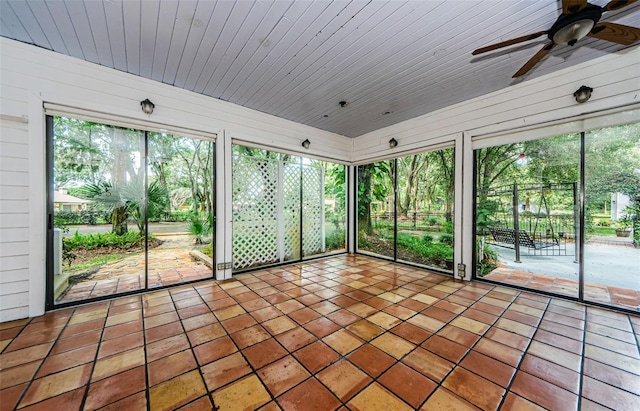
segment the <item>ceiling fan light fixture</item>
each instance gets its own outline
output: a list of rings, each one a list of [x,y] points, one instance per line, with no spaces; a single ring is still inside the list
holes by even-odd
[[[553,42],[559,45],[569,45],[573,46],[576,42],[585,37],[589,34],[595,25],[595,21],[591,19],[582,19],[559,29],[553,36]]]
[[[578,103],[581,104],[586,102],[590,99],[593,89],[587,86],[583,85],[579,89],[575,91],[573,95]]]

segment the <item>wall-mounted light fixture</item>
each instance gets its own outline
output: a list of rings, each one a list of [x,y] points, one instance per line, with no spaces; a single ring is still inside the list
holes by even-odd
[[[583,85],[579,89],[575,91],[573,95],[575,98],[577,102],[581,104],[586,102],[590,99],[593,89],[587,86]]]
[[[140,102],[140,103],[142,110],[145,114],[150,115],[152,114],[155,107],[154,103],[153,103],[148,99],[146,99]]]
[[[309,148],[311,143],[310,143],[309,139],[307,139],[302,142],[302,147],[305,147],[303,148],[307,149]]]
[[[391,138],[389,141],[389,147],[393,149],[394,148],[398,145],[398,141],[394,138]]]

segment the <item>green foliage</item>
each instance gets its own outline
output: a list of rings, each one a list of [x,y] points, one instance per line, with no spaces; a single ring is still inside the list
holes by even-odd
[[[80,234],[77,230],[73,237],[63,238],[63,245],[69,251],[81,249],[85,249],[90,250],[98,248],[116,248],[124,250],[139,247],[144,245],[144,235],[142,235],[137,232],[129,232],[124,235],[117,235],[113,233],[100,233]]]
[[[96,225],[100,219],[100,215],[98,211],[92,210],[83,210],[79,211],[58,211],[54,212],[54,221],[59,224],[68,225],[78,225],[82,224],[91,225]]]
[[[488,199],[482,201],[477,205],[476,212],[476,222],[477,230],[479,234],[484,234],[488,232],[488,227],[494,225],[495,221],[494,219],[499,207],[499,203],[494,200]]]
[[[448,244],[426,242],[412,235],[402,233],[398,233],[397,244],[398,242],[398,248],[409,252],[427,260],[434,265],[441,265],[445,263],[445,261],[453,259],[453,249]]]
[[[438,220],[434,217],[432,217],[428,219],[428,225],[429,225],[433,226],[437,224]]]
[[[426,243],[432,243],[434,238],[433,236],[429,234],[424,234],[422,238],[422,241]]]
[[[443,223],[441,227],[440,231],[445,233],[452,234],[454,230],[454,226],[452,222],[448,221],[444,223]]]
[[[213,258],[213,243],[208,243],[210,244],[205,245],[200,251],[204,254],[212,258]]]
[[[498,258],[498,253],[491,247],[479,238],[476,241],[476,253],[478,261],[477,268],[479,276],[483,276],[489,273],[494,270],[497,266]]]
[[[100,266],[105,264],[109,262],[119,260],[126,257],[128,255],[119,253],[115,253],[113,254],[101,255],[93,258],[87,261],[74,265],[72,269],[74,272],[86,270],[96,266]],[[69,265],[71,265],[71,261],[69,261]]]
[[[190,234],[194,236],[194,240],[196,244],[202,244],[206,243],[205,237],[209,236],[213,233],[214,227],[213,214],[196,214],[191,217],[188,227],[188,230]]]
[[[445,233],[441,235],[439,240],[440,242],[441,243],[446,244],[450,246],[453,246],[454,244],[454,235],[449,233]]]
[[[337,230],[325,236],[325,243],[326,251],[330,251],[334,250],[343,249],[345,248],[345,230]]]

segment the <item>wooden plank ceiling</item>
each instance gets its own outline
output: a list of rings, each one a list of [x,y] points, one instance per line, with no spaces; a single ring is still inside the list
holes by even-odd
[[[547,36],[478,56],[472,56],[471,51],[482,46],[550,28],[561,11],[560,2],[554,0],[362,1],[296,0],[223,1],[203,0],[86,0],[0,0],[0,35],[102,65],[224,100],[314,127],[353,137],[607,54],[623,50],[625,46],[586,37],[575,46],[559,46],[527,75],[515,80],[510,77],[548,41]],[[640,6],[639,2],[617,11],[605,13],[603,20],[640,27]],[[604,5],[608,0],[593,0],[593,4]],[[342,109],[338,103],[343,100],[351,103]]]

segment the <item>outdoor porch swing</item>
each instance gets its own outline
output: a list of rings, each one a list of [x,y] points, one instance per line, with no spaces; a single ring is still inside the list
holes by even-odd
[[[556,235],[551,219],[551,211],[544,190],[568,190],[567,183],[550,183],[542,186],[526,186],[520,189],[516,181],[511,185],[494,191],[488,196],[512,195],[512,223],[510,227],[504,216],[508,215],[502,202],[498,200],[499,207],[498,218],[492,225],[486,226],[491,235],[494,245],[515,250],[516,262],[520,262],[520,251],[522,246],[535,252],[551,248],[558,248],[552,251],[550,255],[555,255],[556,250],[560,255],[563,250],[566,256],[566,247],[561,251],[562,245],[560,241],[561,237],[566,241],[564,232],[560,235]],[[538,211],[534,213],[535,217],[535,224],[527,230],[520,228],[520,214],[518,198],[519,192],[531,192],[539,192]],[[572,185],[574,204],[576,199],[576,183],[568,183]],[[543,234],[539,229],[541,220],[546,220],[543,225],[547,228]]]

